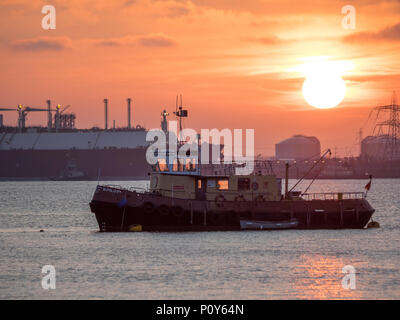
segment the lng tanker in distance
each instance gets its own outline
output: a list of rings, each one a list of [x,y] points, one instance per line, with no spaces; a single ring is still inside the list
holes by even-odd
[[[139,125],[131,126],[131,99],[127,98],[127,127],[108,127],[108,100],[104,98],[104,113],[105,123],[104,128],[94,127],[90,129],[76,129],[75,124],[76,117],[74,113],[67,113],[69,106],[52,105],[49,99],[46,107],[33,107],[19,105],[15,107],[0,107],[0,180],[97,180],[100,176],[101,180],[147,180],[151,169],[146,160],[146,150],[149,144],[146,140],[147,130]],[[376,178],[393,178],[400,177],[400,142],[398,134],[400,106],[393,100],[391,104],[374,108],[371,112],[381,114],[390,113],[390,118],[379,122],[375,126],[379,135],[366,137],[360,145],[360,156],[328,159],[321,163],[317,179],[363,179],[372,174]],[[306,174],[320,155],[320,142],[316,138],[297,135],[276,145],[284,148],[291,154],[283,154],[277,151],[275,157],[265,157],[274,174],[281,178],[285,178],[285,163],[290,162],[290,176],[298,179]],[[304,138],[317,140],[319,147],[318,152],[299,158],[293,155],[295,150],[305,151]],[[47,126],[26,126],[27,117],[37,112],[47,114]],[[18,126],[5,126],[3,119],[10,113],[18,113]],[[315,179],[314,171],[305,178]]]
[[[15,108],[0,108],[0,112],[5,111],[18,112],[18,126],[12,127],[3,125],[3,116],[0,114],[0,179],[19,180],[31,179],[46,180],[96,180],[100,175],[102,180],[117,179],[147,179],[150,168],[146,161],[145,155],[148,144],[146,140],[147,130],[139,125],[131,126],[131,99],[127,99],[128,113],[128,126],[123,128],[108,128],[108,100],[104,98],[105,116],[105,128],[75,129],[75,114],[65,112],[68,107],[62,108],[59,104],[53,108],[49,99],[46,108],[35,108],[19,105]],[[48,120],[47,127],[26,127],[26,117],[33,112],[43,112],[48,114]]]

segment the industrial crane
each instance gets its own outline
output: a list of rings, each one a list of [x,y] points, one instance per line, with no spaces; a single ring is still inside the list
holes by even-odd
[[[22,109],[22,105],[19,104],[16,108],[8,108],[2,107],[1,106],[0,111],[18,111],[19,115],[18,124],[19,127],[20,119],[20,110]]]
[[[24,107],[20,104],[15,108],[0,108],[0,111],[17,111],[18,113],[18,126],[19,132],[23,132],[22,131],[25,127],[27,114],[30,112],[38,112],[47,111],[45,112],[54,111],[58,111],[55,109],[33,108],[28,106]]]
[[[33,108],[28,106],[23,109],[22,110],[22,105],[20,105],[18,106],[19,118],[19,124],[18,126],[20,131],[25,128],[26,118],[27,114],[30,112],[41,112],[56,111],[56,113],[58,109],[51,109],[37,108]]]
[[[59,128],[74,128],[75,116],[74,114],[64,114],[64,112],[71,106],[69,105],[61,109],[61,105],[57,104],[55,109],[51,109],[51,101],[47,99],[47,108],[40,107],[36,107],[24,106],[22,104],[18,104],[17,108],[0,107],[0,111],[18,111],[18,131],[22,132],[25,127],[26,123],[27,114],[30,112],[48,112],[48,131],[50,131],[53,127],[57,132]],[[52,112],[55,112],[54,119],[54,127],[52,124]]]

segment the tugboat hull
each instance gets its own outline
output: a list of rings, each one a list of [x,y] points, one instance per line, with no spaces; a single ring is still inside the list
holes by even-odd
[[[231,201],[216,204],[211,201],[170,198],[162,197],[156,194],[144,193],[109,187],[98,186],[90,204],[91,210],[96,216],[100,231],[116,232],[121,231],[129,231],[132,226],[140,225],[142,231],[218,231],[241,230],[241,220],[281,224],[288,221],[297,221],[297,225],[290,225],[294,229],[357,229],[364,228],[375,211],[365,199],[317,200],[292,200],[249,202],[243,201],[239,202]]]

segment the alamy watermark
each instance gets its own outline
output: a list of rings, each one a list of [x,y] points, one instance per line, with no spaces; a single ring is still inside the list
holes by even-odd
[[[46,5],[42,7],[41,13],[46,15],[42,18],[41,25],[44,30],[55,29],[56,29],[56,10],[54,6],[52,5]]]
[[[342,279],[342,288],[348,290],[355,290],[356,288],[356,270],[354,266],[350,265],[344,265],[341,272],[346,274]]]
[[[56,271],[54,266],[52,265],[44,265],[42,268],[42,274],[46,274],[42,279],[41,284],[43,289],[46,290],[52,289],[52,290],[56,289]]]
[[[345,29],[355,29],[356,27],[356,10],[354,6],[350,5],[344,5],[341,10],[342,14],[346,14],[345,15],[342,19],[342,27]]]
[[[154,165],[162,161],[167,161],[171,165],[178,163],[185,164],[189,162],[196,164],[210,164],[210,148],[211,150],[211,164],[232,164],[234,161],[238,166],[235,167],[235,174],[240,175],[247,175],[252,173],[254,169],[254,129],[245,129],[245,139],[246,143],[245,152],[243,156],[243,129],[237,129],[232,130],[228,129],[201,129],[200,136],[194,129],[186,128],[180,132],[180,140],[184,143],[178,143],[177,121],[169,121],[169,129],[167,133],[159,129],[153,129],[149,131],[146,136],[146,141],[152,142],[146,152],[146,159],[149,164]],[[223,159],[221,159],[221,139],[223,139]]]

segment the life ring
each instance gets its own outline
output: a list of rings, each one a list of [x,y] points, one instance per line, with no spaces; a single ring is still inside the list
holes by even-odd
[[[237,202],[245,202],[246,200],[243,195],[239,195],[235,197],[234,201]]]
[[[221,207],[223,206],[223,202],[226,201],[225,197],[221,194],[220,194],[216,196],[215,199],[215,203],[217,207]]]
[[[166,216],[164,215],[168,215],[170,210],[169,211],[169,207],[166,205],[162,205],[157,208],[157,209],[160,214]]]
[[[154,207],[153,203],[149,202],[147,202],[143,204],[143,209],[144,213],[149,214],[153,213],[154,209]]]
[[[171,213],[172,211],[173,216],[178,217],[182,217],[183,215],[183,210],[182,208],[178,206],[175,206],[171,208]]]
[[[258,190],[259,186],[257,182],[253,182],[252,185],[252,190],[254,191]]]
[[[257,202],[265,202],[266,200],[266,198],[261,194],[257,196],[256,195],[255,200]]]

